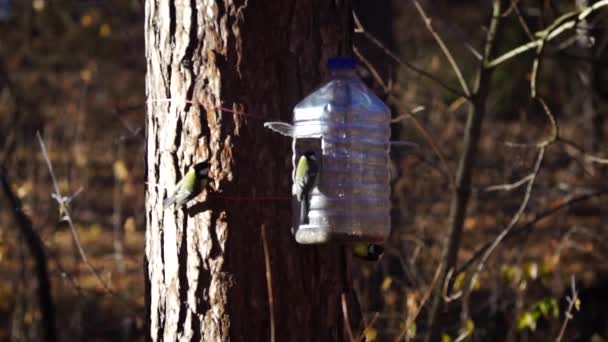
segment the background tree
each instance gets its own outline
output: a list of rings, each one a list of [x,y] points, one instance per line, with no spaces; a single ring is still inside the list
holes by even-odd
[[[309,247],[296,245],[290,233],[290,202],[286,201],[236,200],[255,196],[289,195],[290,191],[290,141],[267,131],[262,125],[264,120],[289,120],[293,105],[322,81],[322,70],[328,57],[350,52],[351,13],[349,1],[274,1],[254,4],[246,1],[171,1],[147,0],[146,5],[146,55],[148,66],[146,85],[148,100],[147,128],[146,269],[149,333],[153,340],[172,341],[182,337],[188,340],[266,340],[274,333],[279,341],[343,341],[349,328],[345,329],[342,309],[342,295],[350,292],[345,259],[337,246]],[[208,159],[211,163],[212,190],[193,201],[187,210],[162,210],[162,201],[190,165]],[[268,298],[265,258],[270,261],[270,272],[275,283],[271,299]],[[261,226],[267,227],[266,242],[261,239]],[[182,101],[191,98],[197,100],[194,105]],[[267,256],[263,251],[263,242],[269,246]],[[237,110],[234,115],[219,107]],[[171,102],[153,101],[168,98]]]

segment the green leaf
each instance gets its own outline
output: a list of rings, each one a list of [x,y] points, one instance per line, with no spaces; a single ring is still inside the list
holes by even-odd
[[[416,334],[416,330],[417,328],[415,323],[413,323],[408,327],[407,332],[407,336],[410,340],[411,339],[415,338]]]
[[[515,272],[514,267],[513,267],[509,265],[502,265],[501,268],[501,276],[503,280],[507,283],[511,283],[514,280],[515,276]]]
[[[549,301],[546,299],[543,300],[538,302],[536,307],[538,311],[542,314],[543,317],[547,317],[549,313],[550,307]]]
[[[577,296],[574,303],[575,310],[580,311],[581,303],[580,299]]]
[[[525,329],[527,328],[533,331],[536,329],[536,319],[532,313],[530,312],[525,312],[519,318],[517,327],[520,331]]]
[[[460,272],[456,277],[454,280],[453,287],[454,290],[457,291],[462,289],[465,281],[466,279],[466,273],[464,272]]]
[[[389,276],[387,276],[383,281],[381,285],[381,289],[384,291],[388,291],[393,283],[393,279]]]
[[[375,328],[371,327],[366,329],[365,330],[364,332],[365,340],[366,341],[372,342],[377,340],[378,332]]]
[[[527,278],[531,280],[535,280],[538,277],[539,273],[539,269],[538,264],[534,262],[529,262],[531,263],[526,264],[525,269],[525,273]]]
[[[464,331],[465,331],[467,335],[471,335],[473,332],[475,328],[475,324],[474,324],[473,320],[470,319],[466,321],[464,327]]]
[[[551,298],[550,300],[551,308],[551,314],[553,317],[554,318],[558,318],[559,316],[559,307],[556,299],[555,298]]]

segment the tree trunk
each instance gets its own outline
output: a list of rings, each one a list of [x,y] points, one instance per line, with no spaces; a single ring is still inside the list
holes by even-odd
[[[290,141],[263,128],[259,115],[271,120],[290,121],[293,105],[322,81],[324,63],[329,56],[350,54],[351,13],[349,0],[238,1],[218,0],[146,0],[146,52],[147,64],[146,91],[149,100],[171,98],[171,102],[149,101],[147,110],[146,273],[148,331],[150,340],[219,341],[270,341],[270,316],[264,253],[260,227],[266,225],[272,280],[276,341],[340,341],[346,339],[341,296],[351,291],[346,253],[337,246],[310,247],[297,245],[290,234],[291,206],[289,201],[249,200],[257,196],[289,196],[291,174]],[[163,210],[162,203],[190,166],[208,159],[211,164],[211,185],[185,208]],[[237,115],[218,110],[219,106],[238,108],[257,117]],[[192,105],[182,100],[194,98],[201,104]],[[356,318],[351,315],[350,322],[354,326]],[[349,309],[355,308],[355,303],[348,303]]]

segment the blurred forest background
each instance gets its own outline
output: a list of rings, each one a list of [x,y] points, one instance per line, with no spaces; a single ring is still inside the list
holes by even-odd
[[[144,131],[145,99],[144,17],[142,0],[0,0],[0,158],[9,180],[35,230],[44,243],[61,340],[143,340],[144,324]],[[442,340],[515,341],[581,340],[608,341],[608,167],[606,138],[608,105],[608,5],[575,24],[575,28],[546,43],[536,85],[550,113],[530,93],[535,48],[496,66],[489,86],[486,110],[457,267],[451,274],[452,289],[442,294],[450,302],[443,314]],[[377,263],[355,262],[355,284],[367,323],[366,340],[419,340],[424,336],[430,289],[439,287],[434,279],[441,259],[450,206],[450,191],[460,155],[468,107],[453,69],[435,35],[444,42],[468,83],[472,85],[491,14],[490,1],[420,1],[430,24],[426,25],[413,1],[356,1],[353,6],[357,15],[354,45],[362,77],[394,111],[394,140],[412,140],[419,145],[414,150],[393,150],[393,227],[384,257]],[[0,210],[0,340],[33,341],[43,339],[33,258],[3,193]],[[505,0],[501,31],[497,38],[495,57],[539,37],[534,35],[565,14],[592,3],[587,1]],[[471,271],[486,247],[509,228],[472,283],[465,271]],[[44,141],[57,183],[56,190],[39,141]],[[416,71],[411,66],[430,74],[444,85]]]

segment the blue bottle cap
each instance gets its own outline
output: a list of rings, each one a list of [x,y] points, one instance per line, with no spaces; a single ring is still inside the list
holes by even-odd
[[[330,71],[331,70],[352,69],[354,69],[357,65],[357,60],[351,57],[334,57],[329,59],[328,60],[327,65]]]

